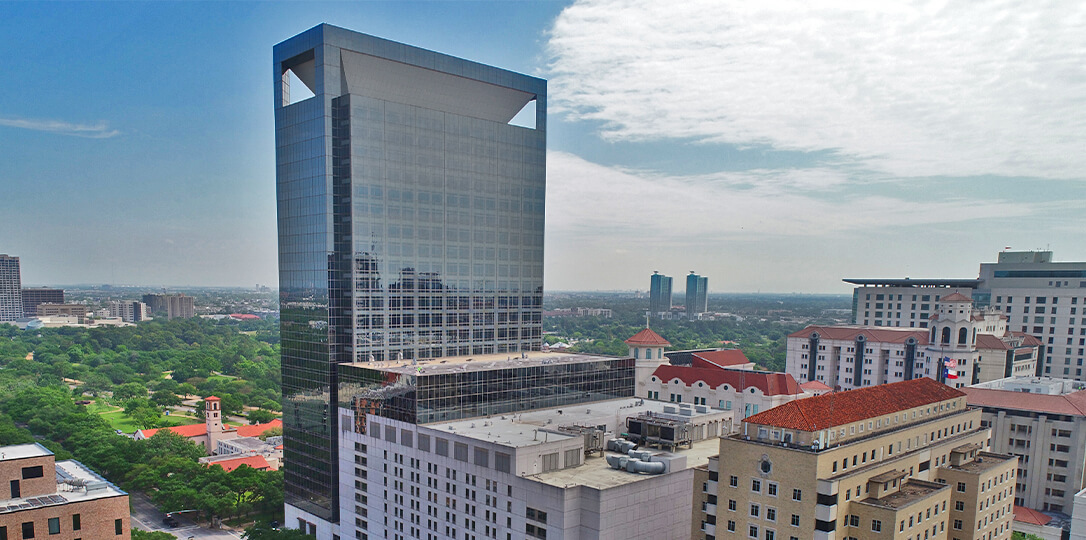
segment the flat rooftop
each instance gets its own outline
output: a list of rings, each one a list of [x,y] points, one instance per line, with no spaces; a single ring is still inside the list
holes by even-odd
[[[605,457],[597,455],[585,456],[585,462],[580,466],[534,475],[526,477],[546,484],[564,488],[576,486],[584,486],[601,490],[652,479],[673,474],[677,471],[657,475],[633,473],[622,470],[612,469],[607,463]],[[686,456],[686,465],[682,470],[690,469],[707,465],[710,457],[718,455],[720,451],[718,438],[714,437],[693,444],[691,449],[683,448],[671,453]],[[648,447],[642,448],[656,454],[668,454],[664,451]],[[604,455],[626,455],[608,451]]]
[[[849,278],[842,281],[855,285],[868,286],[905,287],[960,287],[977,288],[982,281],[979,279],[912,279],[908,278],[896,279],[875,279]]]
[[[54,453],[37,443],[24,444],[0,447],[0,461],[4,461],[47,456],[53,455]]]
[[[493,416],[427,424],[425,426],[439,431],[516,448],[526,447],[582,436],[555,433],[558,427],[571,425],[592,426],[607,425],[609,430],[616,430],[610,437],[618,437],[624,432],[626,418],[635,417],[644,412],[650,412],[672,418],[690,420],[706,417],[730,417],[733,411],[710,410],[706,413],[693,412],[691,416],[666,413],[664,409],[678,407],[673,403],[631,397]]]
[[[954,466],[949,463],[940,466],[949,470],[960,471],[970,473],[980,473],[1004,463],[1009,460],[1016,459],[1016,456],[998,454],[987,452],[979,452],[974,460],[963,464],[960,466]]]
[[[878,499],[870,498],[859,501],[859,503],[889,509],[898,509],[907,507],[930,496],[941,489],[949,489],[948,485],[913,479],[902,484],[896,492]]]
[[[55,462],[55,470],[57,489],[56,493],[4,500],[0,500],[0,514],[35,509],[47,506],[53,506],[119,496],[128,496],[125,492],[79,462],[74,460]]]
[[[430,375],[468,371],[479,371],[541,366],[546,365],[584,363],[627,358],[587,354],[556,352],[529,351],[519,353],[503,353],[447,357],[432,359],[386,361],[378,362],[354,362],[346,365],[360,368],[405,374]]]

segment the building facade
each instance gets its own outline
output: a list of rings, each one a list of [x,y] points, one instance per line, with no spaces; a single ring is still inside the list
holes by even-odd
[[[516,356],[501,354],[403,362],[364,362],[341,366],[340,395],[340,493],[341,518],[338,526],[313,520],[300,512],[288,512],[287,525],[315,533],[319,540],[334,538],[506,539],[579,539],[583,538],[652,540],[689,537],[693,502],[693,467],[704,465],[717,450],[717,437],[728,430],[725,411],[637,398],[634,394],[639,363],[634,358],[531,352]]]
[[[152,314],[166,317],[171,320],[175,318],[191,318],[196,316],[194,302],[194,297],[189,296],[180,294],[147,294],[143,295],[142,300]]]
[[[1035,336],[1042,341],[1038,375],[1085,380],[1083,361],[1086,357],[1086,323],[1081,312],[1086,306],[1086,262],[1053,262],[1053,253],[1049,251],[1032,252],[1000,252],[996,263],[981,263],[980,268],[980,285],[975,294],[978,305],[995,307],[1009,316],[1008,326],[1014,331]]]
[[[672,306],[672,290],[673,278],[654,272],[650,278],[650,303],[649,312],[653,314],[665,313],[670,311]]]
[[[24,317],[32,317],[36,315],[37,311],[37,306],[44,303],[59,304],[65,304],[64,290],[53,288],[23,288],[21,292]]]
[[[59,304],[43,303],[36,306],[35,317],[51,317],[64,316],[76,318],[77,322],[81,324],[83,323],[88,313],[88,306],[81,304]]]
[[[1016,375],[1030,375],[1035,373],[1040,342],[1032,336],[1018,334],[1007,330],[1007,317],[992,308],[976,309],[971,299],[959,293],[949,293],[933,304],[925,329],[916,327],[810,326],[787,337],[786,370],[801,382],[819,381],[833,388],[850,389],[924,377],[928,377],[956,388]]]
[[[283,378],[286,500],[289,512],[311,522],[338,523],[341,480],[350,478],[351,470],[340,471],[338,397],[341,364],[358,362],[410,361],[451,356],[498,354],[513,356],[541,348],[542,281],[547,92],[544,80],[322,24],[277,45],[273,50]],[[314,97],[291,100],[290,75],[308,87]],[[509,123],[534,104],[533,128]]]
[[[19,258],[0,253],[0,322],[11,322],[24,317],[22,303],[20,262]]]
[[[991,429],[991,447],[993,451],[1019,456],[1018,479],[1015,494],[1015,505],[1043,511],[1071,514],[1076,493],[1086,487],[1086,387],[1083,383],[1067,379],[1028,377],[1011,377],[962,389],[970,406],[981,409],[983,424]]]
[[[0,447],[0,538],[11,539],[56,538],[62,540],[85,539],[113,539],[126,540],[131,537],[129,499],[126,493],[77,461],[71,460],[56,462],[54,454],[39,443]]]
[[[695,472],[695,495],[694,538],[817,539],[1010,539],[1016,457],[984,451],[988,430],[980,426],[981,412],[967,407],[963,392],[923,378],[909,381],[798,400],[744,419],[740,433],[720,439],[720,455],[710,460],[706,468]]]
[[[935,313],[936,304],[942,297],[957,293],[971,298],[973,290],[981,284],[979,279],[843,279],[847,283],[856,285],[853,292],[852,309],[852,323],[857,325],[887,327],[927,328],[930,317]]]
[[[685,306],[687,318],[695,318],[700,314],[708,311],[707,306],[707,277],[700,276],[691,271],[686,278]]]
[[[138,322],[149,319],[150,314],[150,309],[145,303],[137,301],[110,301],[108,307],[110,316],[119,318],[125,322]]]

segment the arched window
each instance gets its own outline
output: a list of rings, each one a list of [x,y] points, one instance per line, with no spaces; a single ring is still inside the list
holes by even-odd
[[[968,338],[968,330],[964,327],[959,330],[958,337],[958,345],[966,345]]]
[[[932,344],[936,343],[937,331],[935,327],[931,328],[930,336],[930,340],[929,340]]]
[[[639,359],[640,357],[640,349],[636,348],[634,348],[634,357],[635,359]]]
[[[646,359],[652,359],[652,349],[646,349]]]
[[[943,344],[950,344],[950,327],[944,327],[942,331],[941,342]]]

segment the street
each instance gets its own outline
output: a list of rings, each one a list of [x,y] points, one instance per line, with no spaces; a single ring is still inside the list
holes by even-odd
[[[133,528],[148,531],[163,531],[183,540],[188,539],[196,540],[209,539],[227,539],[238,540],[242,537],[240,532],[225,530],[208,529],[200,527],[184,514],[175,516],[180,523],[178,527],[168,527],[162,523],[164,516],[143,494],[135,493],[130,493],[131,509],[131,523]]]

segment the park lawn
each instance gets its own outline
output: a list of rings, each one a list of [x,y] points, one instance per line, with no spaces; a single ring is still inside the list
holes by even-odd
[[[107,420],[113,429],[120,430],[124,433],[132,433],[141,428],[130,418],[121,411],[100,414],[100,416]],[[200,423],[196,420],[191,418],[169,416],[171,417],[163,417],[164,423],[169,426],[186,425]]]
[[[95,414],[101,414],[109,412],[119,411],[123,410],[123,408],[112,405],[101,399],[93,401],[90,405],[86,406],[88,412]]]

